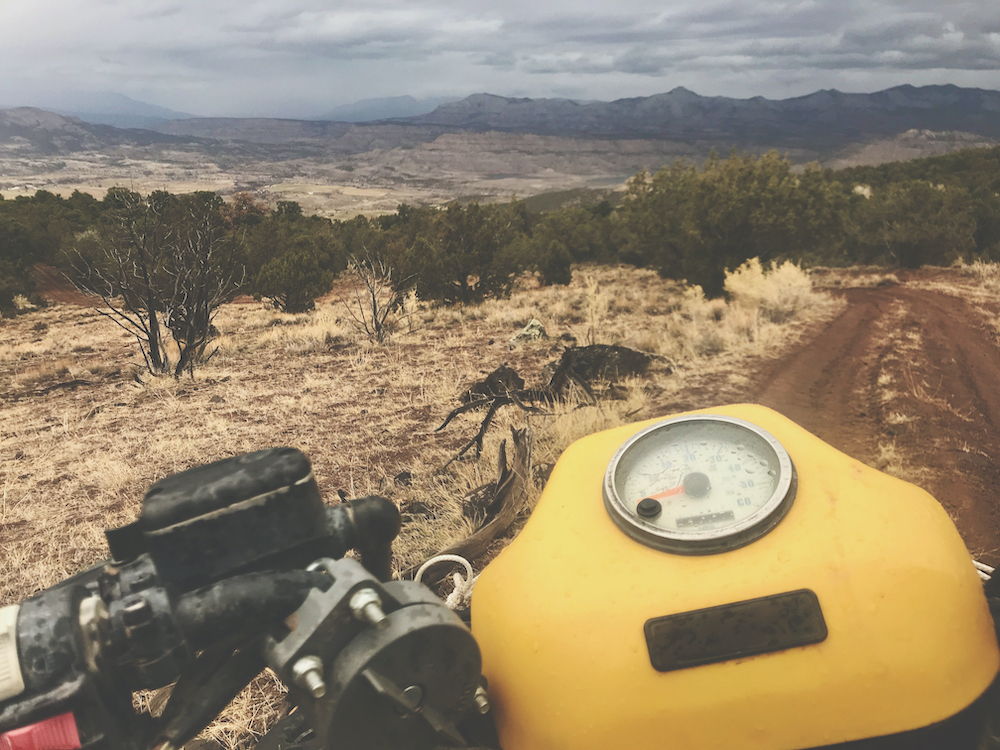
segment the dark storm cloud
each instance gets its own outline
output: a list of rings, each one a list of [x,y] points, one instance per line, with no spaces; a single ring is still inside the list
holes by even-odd
[[[1000,43],[995,30],[1000,24],[1000,10],[979,3],[956,4],[828,2],[717,3],[683,8],[656,16],[642,13],[629,18],[579,20],[548,18],[535,23],[527,37],[547,41],[546,48],[525,51],[523,69],[534,74],[561,72],[583,75],[614,72],[640,76],[663,76],[673,70],[728,68],[742,64],[761,70],[780,70],[793,66],[825,71],[938,70],[990,71],[1000,68]]]
[[[558,92],[591,99],[643,95],[683,85],[705,94],[782,96],[803,94],[820,87],[872,90],[902,83],[954,82],[995,88],[1000,61],[1000,4],[987,0],[942,3],[919,0],[663,0],[546,0],[372,0],[362,3],[337,0],[24,0],[0,4],[0,46],[6,57],[0,69],[0,105],[31,92],[59,89],[115,90],[167,106],[215,114],[288,111],[289,103],[318,112],[335,103],[374,96],[456,94],[487,90],[502,94],[544,96]]]

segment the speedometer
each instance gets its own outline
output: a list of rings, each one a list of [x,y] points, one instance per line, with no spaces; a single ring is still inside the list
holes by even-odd
[[[795,471],[788,453],[772,435],[749,422],[731,417],[704,415],[668,419],[639,432],[620,447],[609,464],[604,481],[604,501],[610,516],[625,533],[650,547],[683,554],[709,554],[737,548],[758,539],[777,525],[793,503],[796,486]]]

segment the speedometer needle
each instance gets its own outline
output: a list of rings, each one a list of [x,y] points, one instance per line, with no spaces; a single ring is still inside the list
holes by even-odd
[[[647,496],[651,499],[655,500],[659,500],[685,493],[691,498],[701,498],[706,496],[711,488],[711,483],[709,477],[700,472],[692,472],[684,477],[681,485]]]
[[[647,497],[658,500],[677,495],[685,492],[685,487],[682,485],[657,493],[649,495]]]

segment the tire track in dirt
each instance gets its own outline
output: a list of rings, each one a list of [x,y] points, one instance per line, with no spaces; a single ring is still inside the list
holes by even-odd
[[[869,424],[867,390],[872,359],[875,353],[874,323],[882,314],[887,302],[868,289],[852,289],[845,292],[849,305],[814,338],[775,366],[761,379],[764,384],[754,396],[755,401],[775,409],[844,452],[863,460],[869,460],[873,450],[871,428]]]
[[[981,326],[979,313],[958,296],[898,285],[894,287],[848,289],[840,293],[849,301],[846,310],[790,355],[765,369],[751,398],[782,413],[842,451],[869,464],[889,468],[929,490],[953,516],[970,549],[992,564],[1000,562],[1000,471],[1000,351],[992,333]]]

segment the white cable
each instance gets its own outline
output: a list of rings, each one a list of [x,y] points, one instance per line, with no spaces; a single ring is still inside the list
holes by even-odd
[[[427,569],[438,562],[451,562],[463,565],[467,573],[467,578],[458,573],[453,574],[454,589],[450,595],[446,598],[445,603],[453,610],[468,608],[475,583],[478,577],[474,572],[470,562],[462,556],[450,554],[444,554],[432,558],[424,562],[417,571],[414,580],[419,583]]]
[[[975,560],[973,560],[973,564],[982,580],[987,581],[991,580],[991,578],[995,570],[995,568]]]

